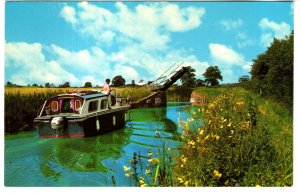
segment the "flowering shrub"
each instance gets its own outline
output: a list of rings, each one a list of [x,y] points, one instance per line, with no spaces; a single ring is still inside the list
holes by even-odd
[[[181,137],[184,143],[180,150],[180,156],[177,157],[177,163],[174,169],[173,176],[178,185],[187,186],[254,186],[262,183],[259,178],[266,173],[266,169],[271,170],[276,169],[272,164],[276,157],[276,153],[270,141],[270,133],[260,121],[260,115],[256,103],[252,97],[248,93],[240,94],[230,91],[222,94],[213,99],[204,107],[197,109],[193,114],[193,118],[178,123],[183,130],[183,133]],[[203,118],[202,125],[195,125],[195,118]]]

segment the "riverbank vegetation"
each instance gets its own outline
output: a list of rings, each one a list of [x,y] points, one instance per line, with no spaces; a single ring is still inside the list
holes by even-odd
[[[215,89],[208,92],[211,97],[206,107],[200,108],[195,112],[193,117],[185,121],[179,123],[183,130],[182,138],[183,144],[179,151],[180,155],[176,158],[177,162],[173,170],[173,176],[179,186],[188,184],[188,186],[291,186],[293,182],[293,137],[292,114],[288,109],[273,101],[266,100],[248,91],[241,88],[223,90],[225,89]],[[203,124],[199,126],[192,125],[197,118],[203,119]],[[198,89],[198,91],[203,91],[203,89]]]
[[[232,88],[197,88],[193,90],[208,97],[208,103],[203,107],[190,107],[193,111],[192,116],[186,120],[178,119],[178,125],[183,131],[178,149],[173,150],[163,141],[158,145],[157,152],[150,155],[136,153],[134,158],[139,159],[135,161],[130,160],[130,166],[126,165],[124,168],[124,175],[130,178],[131,185],[136,186],[256,186],[293,186],[293,115],[291,111],[280,103],[264,98],[257,94],[239,87]],[[144,170],[137,171],[137,167],[144,167]],[[163,136],[159,139],[163,140]]]

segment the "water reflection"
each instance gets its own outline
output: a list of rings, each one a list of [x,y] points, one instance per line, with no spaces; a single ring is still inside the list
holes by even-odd
[[[150,147],[154,153],[156,146],[160,143],[156,134],[157,132],[176,148],[180,131],[177,125],[178,113],[181,112],[181,117],[184,117],[185,111],[185,105],[177,104],[162,108],[151,108],[135,109],[130,111],[131,121],[122,129],[107,133],[94,137],[83,138],[55,139],[39,139],[34,132],[25,137],[20,134],[18,135],[5,137],[5,185],[10,186],[111,186],[110,178],[114,174],[119,186],[129,186],[128,179],[124,176],[123,165],[129,165],[129,160],[134,152],[146,153]]]
[[[104,159],[117,159],[122,157],[123,147],[129,143],[130,131],[123,129],[104,134],[99,136],[80,139],[63,139],[49,140],[48,145],[50,141],[52,145],[52,148],[46,147],[48,151],[42,150],[41,155],[43,160],[40,163],[40,169],[42,174],[46,177],[56,180],[62,175],[58,172],[57,172],[52,168],[56,163],[62,166],[70,171],[81,172],[100,172],[105,173],[110,169],[103,164]]]

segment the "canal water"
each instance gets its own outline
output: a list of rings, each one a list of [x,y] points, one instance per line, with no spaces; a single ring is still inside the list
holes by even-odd
[[[124,175],[123,165],[130,167],[129,159],[133,157],[134,152],[147,156],[149,148],[153,151],[153,156],[156,157],[157,146],[162,143],[162,139],[169,147],[176,149],[179,143],[178,139],[182,132],[178,125],[178,117],[185,121],[190,115],[186,110],[188,103],[168,103],[166,108],[146,108],[130,110],[128,116],[130,113],[131,122],[127,122],[126,126],[122,129],[94,137],[82,138],[48,139],[38,139],[36,131],[5,136],[5,176],[4,180],[5,186],[100,186],[114,186],[111,179],[113,175],[116,182],[116,186],[131,186],[129,178]]]

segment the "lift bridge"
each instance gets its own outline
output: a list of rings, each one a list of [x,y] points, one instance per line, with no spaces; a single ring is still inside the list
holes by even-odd
[[[170,67],[162,74],[155,80],[148,85],[148,89],[153,92],[148,96],[139,100],[136,102],[131,103],[131,108],[144,107],[165,107],[167,103],[166,92],[167,89],[185,74],[189,69],[187,66],[185,66],[183,62],[181,63],[175,63]]]

